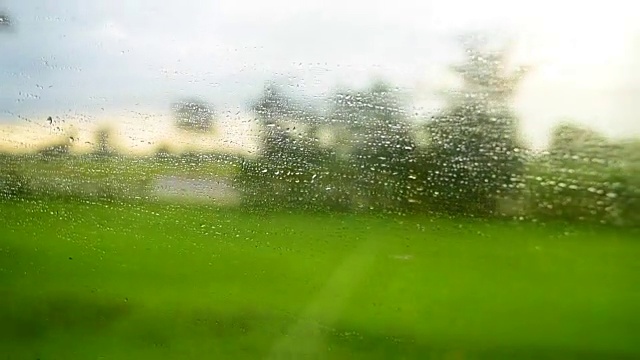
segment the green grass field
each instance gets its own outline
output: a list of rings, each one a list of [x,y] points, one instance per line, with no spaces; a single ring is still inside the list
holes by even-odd
[[[74,202],[0,203],[0,359],[311,359],[440,358],[449,359],[640,358],[640,235],[637,231],[601,227],[521,222],[466,220],[414,216],[387,218],[366,215],[306,214],[254,214],[204,207],[151,204],[107,204]]]

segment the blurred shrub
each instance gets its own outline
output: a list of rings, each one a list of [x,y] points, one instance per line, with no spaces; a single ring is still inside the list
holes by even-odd
[[[549,152],[535,157],[528,165],[526,193],[529,215],[544,219],[555,218],[571,221],[581,221],[630,226],[640,226],[640,175],[637,156],[634,149],[637,145],[632,142],[618,142],[607,139],[591,130],[563,124],[556,129]]]
[[[212,106],[201,100],[195,98],[180,101],[173,104],[172,108],[176,126],[181,129],[197,132],[207,132],[213,127],[214,119],[214,111]]]

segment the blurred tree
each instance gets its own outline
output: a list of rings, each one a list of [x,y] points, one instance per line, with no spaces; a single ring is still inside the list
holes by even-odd
[[[600,149],[608,146],[608,141],[605,136],[592,129],[584,127],[568,122],[562,122],[552,130],[550,141],[549,151],[553,153],[558,157],[566,155],[576,155],[580,153],[587,155],[587,153],[601,153]]]
[[[510,72],[506,70],[507,48],[492,50],[476,36],[470,36],[463,40],[465,62],[452,69],[462,77],[463,85],[460,91],[451,91],[446,109],[426,125],[430,138],[425,167],[427,171],[424,175],[426,194],[435,210],[470,215],[489,215],[497,213],[499,199],[514,188],[520,181],[523,165],[517,131],[517,120],[509,104],[515,89],[524,74],[524,68]]]
[[[200,132],[207,132],[213,127],[214,117],[214,112],[211,106],[203,101],[196,99],[187,99],[173,104],[173,110],[176,126],[179,128],[191,131]]]
[[[274,83],[267,83],[264,88],[261,96],[251,105],[251,109],[255,112],[259,120],[265,124],[270,124],[282,119],[294,117],[297,115],[301,115],[302,110],[298,105],[294,103],[292,99],[284,94],[280,87]]]
[[[300,112],[293,104],[290,98],[284,95],[278,87],[274,84],[268,84],[264,89],[262,96],[252,105],[252,109],[256,115],[259,125],[261,152],[262,156],[274,162],[286,162],[296,155],[288,153],[293,149],[293,140],[291,135],[288,130],[294,125],[284,123],[287,122],[292,122]]]
[[[291,126],[286,123],[287,120],[292,121],[293,105],[290,99],[284,95],[275,84],[266,84],[262,94],[251,106],[258,124],[260,153],[257,159],[244,161],[241,167],[241,171],[236,180],[244,192],[245,203],[262,208],[271,207],[290,206],[294,192],[291,185],[300,176],[300,155],[296,149],[296,141],[287,129]]]
[[[608,138],[594,130],[569,123],[560,123],[552,132],[549,151],[537,157],[529,165],[529,205],[531,213],[537,217],[558,218],[574,221],[587,221],[623,225],[637,225],[640,221],[640,179],[638,172],[639,159],[636,152],[638,148],[634,146],[634,142],[616,141]]]
[[[351,167],[356,173],[352,174],[351,184],[354,188],[355,201],[361,206],[371,209],[395,211],[405,210],[411,197],[413,172],[415,167],[415,145],[401,100],[392,87],[383,82],[376,82],[366,90],[340,92],[333,98],[333,107],[330,114],[330,123],[334,129],[335,138],[339,140],[337,146],[348,152]]]
[[[173,162],[172,155],[173,157],[173,152],[171,147],[169,143],[163,142],[156,148],[155,153],[155,157],[158,159],[171,159]]]
[[[112,138],[110,130],[106,128],[102,128],[96,131],[96,137],[94,149],[93,154],[99,156],[110,156],[115,154],[116,150],[112,143]]]
[[[323,117],[304,108],[287,96],[274,83],[266,86],[263,94],[253,105],[260,131],[260,155],[256,161],[245,160],[241,174],[237,179],[245,189],[250,198],[277,206],[301,207],[312,210],[324,209],[347,210],[355,207],[370,210],[400,211],[407,208],[412,188],[413,170],[416,166],[413,155],[415,148],[399,97],[387,84],[380,82],[363,91],[341,91],[333,98],[329,116]],[[321,147],[318,138],[320,129],[328,130],[332,133],[332,142]]]
[[[308,210],[316,210],[334,208],[343,202],[340,194],[326,189],[332,189],[327,183],[330,166],[335,162],[333,153],[329,150],[320,147],[317,138],[318,118],[288,96],[276,84],[267,84],[260,98],[255,101],[251,107],[255,114],[259,129],[260,154],[256,160],[245,160],[241,166],[242,170],[236,179],[237,184],[242,188],[245,195],[245,203],[262,208],[302,208]]]

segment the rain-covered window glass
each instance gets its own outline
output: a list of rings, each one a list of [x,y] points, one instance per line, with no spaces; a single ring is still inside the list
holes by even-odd
[[[0,359],[613,359],[640,358],[640,27],[632,2],[413,0],[350,1],[326,0],[44,1],[0,0]]]

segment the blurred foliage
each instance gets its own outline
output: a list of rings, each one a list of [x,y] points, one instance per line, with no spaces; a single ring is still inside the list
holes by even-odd
[[[426,125],[430,139],[426,159],[424,179],[428,198],[432,199],[432,206],[435,210],[481,216],[492,215],[498,211],[499,198],[511,192],[518,183],[522,174],[523,160],[520,153],[522,148],[517,135],[518,123],[509,103],[518,81],[522,75],[522,71],[507,72],[504,66],[507,58],[506,50],[488,50],[482,42],[468,41],[463,43],[465,50],[465,63],[453,68],[464,81],[462,89],[458,91],[452,91],[447,108]]]
[[[94,155],[99,156],[111,156],[116,155],[116,148],[112,143],[110,130],[106,128],[101,128],[96,133],[96,137],[94,151]]]
[[[387,83],[377,82],[364,91],[339,92],[333,99],[333,106],[329,115],[331,127],[336,137],[346,140],[347,148],[346,154],[349,168],[353,169],[349,175],[353,187],[352,191],[357,197],[358,206],[374,210],[391,210],[405,208],[413,190],[412,182],[414,178],[416,145],[412,137],[402,100]]]
[[[447,106],[421,129],[412,129],[399,92],[387,83],[378,82],[363,90],[338,91],[330,100],[330,108],[323,114],[305,109],[272,83],[266,86],[263,94],[253,105],[259,127],[261,151],[256,159],[245,159],[236,178],[248,208],[272,209],[283,208],[311,210],[394,212],[433,212],[461,216],[511,216],[593,222],[634,226],[640,224],[639,192],[640,187],[638,142],[615,142],[592,130],[562,123],[553,132],[549,151],[542,154],[531,152],[524,147],[518,133],[518,120],[511,107],[512,97],[526,72],[524,68],[508,69],[508,49],[491,47],[475,38],[467,38],[462,42],[466,61],[452,68],[463,79],[462,88],[448,91]],[[418,144],[416,137],[426,133],[426,144]],[[319,133],[328,134],[328,140],[321,143]]]
[[[525,148],[518,135],[518,120],[511,107],[512,98],[526,71],[521,68],[508,70],[508,48],[491,46],[472,37],[461,42],[465,61],[451,68],[461,79],[461,87],[448,91],[446,106],[423,125],[418,126],[405,109],[406,100],[398,89],[380,80],[362,89],[341,89],[328,98],[326,107],[304,105],[276,84],[266,84],[262,94],[251,106],[258,128],[259,151],[256,156],[243,157],[229,155],[196,153],[178,154],[172,152],[170,144],[163,144],[153,157],[129,157],[116,153],[107,129],[99,130],[92,154],[78,155],[70,153],[68,142],[51,145],[30,156],[6,155],[0,157],[0,189],[2,198],[17,198],[30,196],[147,199],[154,182],[161,176],[181,176],[188,179],[233,178],[235,187],[241,191],[243,203],[247,209],[403,213],[442,213],[454,216],[481,217],[510,216],[535,219],[556,219],[630,226],[640,225],[640,141],[610,139],[594,130],[563,122],[553,130],[548,151],[537,153]],[[208,131],[213,125],[213,112],[208,104],[198,100],[189,100],[174,104],[176,126],[193,131]]]
[[[640,160],[639,155],[640,141],[612,141],[592,130],[566,123],[560,125],[555,129],[549,151],[535,156],[529,164],[527,187],[529,214],[539,218],[561,218],[567,220],[589,221],[625,225],[640,225]]]
[[[288,97],[275,84],[270,84],[264,88],[263,95],[251,106],[257,117],[260,135],[260,156],[256,159],[245,159],[235,183],[246,193],[245,203],[251,207],[259,206],[264,208],[297,207],[310,210],[335,207],[340,201],[330,196],[324,196],[319,189],[323,175],[329,174],[329,167],[336,167],[335,153],[320,147],[315,134],[317,127],[303,123],[314,116],[305,112],[301,106]]]
[[[523,163],[517,133],[517,121],[509,107],[509,101],[521,72],[506,73],[501,64],[506,56],[504,52],[491,52],[472,42],[466,47],[467,61],[456,69],[465,80],[465,85],[460,93],[452,93],[448,107],[430,121],[426,127],[429,140],[427,148],[418,146],[402,98],[392,86],[380,81],[361,91],[339,91],[331,98],[329,111],[322,118],[304,111],[273,85],[267,86],[263,95],[253,107],[261,127],[261,151],[259,159],[247,162],[242,172],[242,185],[252,189],[247,194],[254,199],[251,206],[269,203],[275,206],[330,207],[334,209],[356,209],[387,212],[432,211],[472,215],[492,215],[496,213],[499,197],[510,195],[522,175]],[[328,146],[319,145],[318,133],[321,128],[331,134]],[[333,202],[323,203],[319,198],[334,198]],[[256,196],[262,190],[266,196]],[[308,121],[315,116],[317,121]]]
[[[214,120],[214,111],[212,107],[204,101],[195,98],[191,99],[183,100],[173,104],[172,108],[177,128],[198,132],[206,132],[212,129]]]

